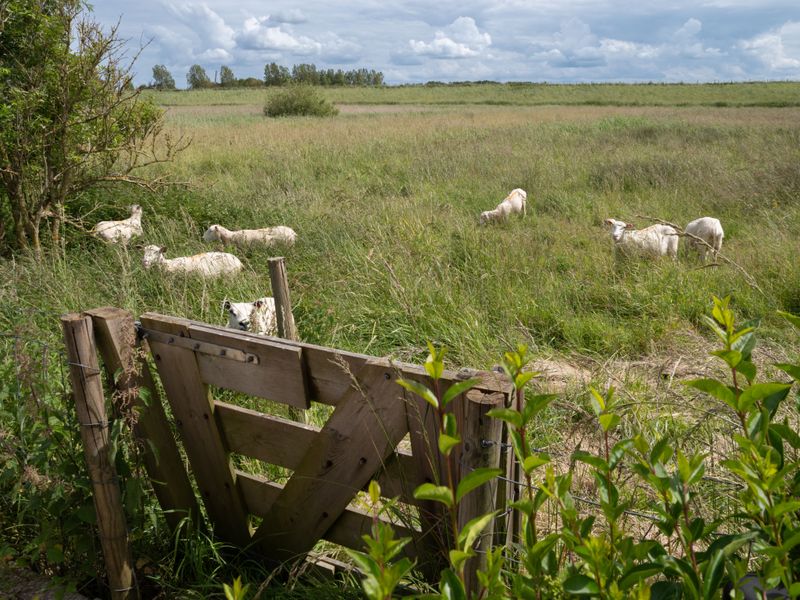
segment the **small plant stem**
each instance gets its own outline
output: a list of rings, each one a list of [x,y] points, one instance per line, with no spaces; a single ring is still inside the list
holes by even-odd
[[[445,456],[448,487],[453,495],[453,504],[450,510],[450,516],[452,532],[454,544],[453,548],[458,548],[458,523],[457,519],[458,511],[458,503],[456,500],[456,490],[454,480],[454,475],[453,456],[451,452]],[[441,392],[438,380],[433,380],[434,392],[439,402],[438,414],[439,418],[439,429],[440,435],[445,434],[445,408],[442,404],[441,397]],[[463,580],[463,566],[459,574]]]

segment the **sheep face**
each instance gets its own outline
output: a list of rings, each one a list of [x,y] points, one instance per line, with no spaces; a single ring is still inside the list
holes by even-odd
[[[625,222],[609,218],[605,220],[605,224],[609,225],[611,228],[611,233],[612,239],[616,242],[620,241],[622,238],[626,229],[632,229],[633,225],[625,223]]]
[[[277,335],[277,325],[274,298],[265,297],[252,302],[233,303],[226,300],[223,304],[223,308],[228,314],[228,327],[257,334],[273,336]]]
[[[165,249],[167,248],[154,245],[148,245],[144,247],[144,252],[142,261],[145,268],[149,268],[155,264],[163,261]]]
[[[219,225],[214,224],[207,229],[203,235],[203,240],[206,242],[211,242],[220,240],[219,231]]]
[[[250,320],[254,305],[261,301],[251,302],[247,302],[233,303],[226,300],[223,304],[223,308],[228,314],[228,328],[238,329],[243,331],[247,331],[250,325]]]

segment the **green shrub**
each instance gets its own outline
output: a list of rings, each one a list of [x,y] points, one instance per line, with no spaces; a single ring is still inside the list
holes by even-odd
[[[306,85],[294,85],[270,97],[264,108],[264,114],[269,117],[292,116],[316,116],[321,117],[334,116],[338,114],[338,110],[313,87]]]

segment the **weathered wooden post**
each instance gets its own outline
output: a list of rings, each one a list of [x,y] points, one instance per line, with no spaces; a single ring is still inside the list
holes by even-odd
[[[293,314],[284,257],[272,257],[268,261],[272,291],[275,302],[278,337],[294,341],[300,341]],[[291,406],[287,408],[289,417],[295,421],[307,424],[308,420],[306,411]]]
[[[502,431],[503,421],[488,416],[489,410],[504,407],[505,394],[501,393],[486,394],[473,390],[465,394],[464,420],[462,435],[461,466],[461,477],[465,476],[476,469],[485,467],[500,468],[500,446],[499,441]],[[458,523],[459,529],[478,516],[495,511],[496,480],[479,487],[464,496],[460,503]],[[485,568],[487,557],[486,553],[492,546],[494,535],[494,520],[483,532],[476,546],[477,556],[467,561],[465,569],[465,578],[467,597],[471,597],[478,587],[477,570]]]
[[[75,403],[93,494],[100,540],[109,581],[111,596],[114,600],[138,598],[138,591],[135,582],[120,491],[114,466],[109,457],[109,424],[106,414],[101,376],[90,317],[71,313],[61,317]]]
[[[199,524],[199,507],[175,440],[169,426],[159,394],[146,361],[138,353],[134,320],[131,314],[119,308],[105,307],[86,312],[92,317],[98,347],[106,369],[118,394],[132,402],[128,410],[136,410],[136,418],[132,425],[134,437],[142,448],[145,468],[171,531],[175,532],[184,518],[188,517],[195,527]],[[145,402],[139,392],[140,388],[148,391],[149,399]],[[114,373],[120,373],[115,382]]]

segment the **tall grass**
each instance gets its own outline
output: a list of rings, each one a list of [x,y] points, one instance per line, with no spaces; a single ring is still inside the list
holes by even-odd
[[[555,84],[541,83],[471,84],[427,86],[422,85],[373,87],[319,87],[319,91],[328,101],[340,104],[385,104],[502,105],[525,106],[538,105],[657,106],[704,106],[721,107],[762,106],[783,107],[800,105],[800,82],[752,82],[753,83],[702,84]],[[280,88],[271,87],[252,89],[170,91],[147,91],[158,103],[169,106],[252,104],[263,105],[265,98],[280,93]]]

